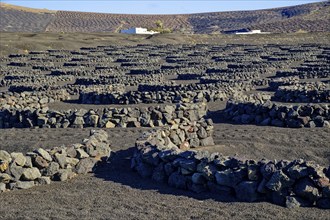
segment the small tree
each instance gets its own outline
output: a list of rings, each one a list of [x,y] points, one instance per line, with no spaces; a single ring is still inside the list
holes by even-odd
[[[157,28],[162,29],[163,29],[163,22],[161,20],[157,20],[155,23],[157,27]]]
[[[168,28],[164,28],[164,25],[162,21],[160,20],[158,20],[155,22],[156,28],[152,28],[151,30],[164,34],[162,33],[171,33],[172,31],[172,30]]]

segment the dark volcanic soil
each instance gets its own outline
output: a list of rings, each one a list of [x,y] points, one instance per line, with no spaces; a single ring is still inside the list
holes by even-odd
[[[228,197],[226,202],[221,198],[214,197],[213,195],[207,194],[200,195],[184,191],[171,188],[163,184],[158,184],[147,179],[143,179],[129,169],[128,162],[125,158],[130,154],[126,151],[121,151],[114,159],[115,164],[110,167],[105,168],[94,175],[93,174],[80,176],[68,182],[56,183],[46,186],[42,186],[27,190],[16,191],[9,193],[4,193],[0,196],[2,203],[7,205],[0,207],[0,214],[2,218],[7,219],[11,218],[14,219],[309,219],[329,219],[330,210],[321,210],[313,208],[301,208],[292,210],[271,204],[262,202],[258,203],[241,203],[233,201]]]
[[[1,219],[120,219],[330,219],[330,210],[323,210],[312,208],[301,208],[292,210],[265,202],[253,203],[240,203],[231,198],[223,198],[208,194],[197,194],[180,190],[142,178],[136,173],[130,170],[130,157],[133,153],[134,141],[148,128],[140,129],[115,128],[108,130],[114,153],[111,163],[98,168],[96,174],[83,175],[69,181],[23,190],[0,194],[0,199],[4,205],[0,207],[0,213]],[[215,124],[215,142],[221,146],[206,149],[221,152],[225,155],[245,155],[250,158],[287,159],[302,158],[313,160],[322,165],[330,164],[330,141],[328,129],[303,129],[295,130],[283,128],[263,127],[247,125]],[[26,151],[41,147],[48,148],[63,144],[75,143],[88,136],[89,129],[10,129],[1,131],[0,149],[12,151]]]
[[[228,44],[284,44],[309,43],[316,43],[325,44],[329,43],[330,36],[329,32],[322,33],[278,34],[256,35],[234,35],[216,34],[212,35],[200,34],[196,35],[186,34],[168,34],[151,36],[139,35],[141,36],[106,33],[31,33],[20,33],[0,32],[0,56],[5,56],[14,53],[26,53],[30,51],[39,51],[51,49],[60,49],[75,50],[84,47],[94,47],[104,45],[114,45],[118,44],[123,45],[152,44],[194,44],[198,43],[221,44],[219,45]]]
[[[313,208],[300,208],[292,210],[265,202],[251,203],[238,202],[231,198],[223,198],[210,194],[197,194],[180,190],[142,178],[130,169],[130,157],[133,153],[135,140],[144,132],[152,128],[115,128],[107,129],[114,153],[110,163],[99,167],[95,174],[81,175],[69,181],[63,182],[57,182],[50,185],[35,187],[31,189],[14,191],[0,194],[0,219],[176,219],[321,219],[325,220],[330,219],[330,210],[324,210]],[[208,103],[215,123],[214,134],[214,139],[217,146],[202,148],[211,151],[217,151],[225,155],[235,156],[245,159],[292,159],[303,158],[307,160],[313,160],[320,165],[329,166],[330,162],[330,129],[326,128],[300,129],[295,129],[249,125],[236,125],[224,121],[219,110],[225,108],[225,102]],[[119,41],[125,44],[150,43],[191,43],[212,41],[214,43],[265,43],[266,38],[268,43],[324,42],[329,42],[328,33],[320,35],[316,34],[288,35],[282,38],[278,35],[264,36],[236,36],[232,37],[217,35],[184,36],[168,35],[156,37],[148,41],[142,35],[135,38],[118,35],[96,34],[54,34],[48,33],[32,35],[22,34],[1,33],[0,52],[4,54],[20,52],[24,50],[43,50],[53,48],[61,48],[76,49],[83,46],[109,45]],[[64,144],[79,143],[82,139],[87,138],[91,129],[69,129],[0,129],[0,150],[27,152],[40,147],[47,149]],[[97,108],[110,107],[105,105],[81,105],[73,102],[51,104],[50,109]]]

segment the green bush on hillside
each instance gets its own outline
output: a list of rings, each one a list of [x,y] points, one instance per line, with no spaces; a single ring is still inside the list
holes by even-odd
[[[155,23],[156,27],[154,28],[150,28],[149,30],[155,31],[160,33],[163,34],[167,33],[171,33],[173,31],[169,28],[164,28],[164,25],[162,21],[161,20],[157,20]]]

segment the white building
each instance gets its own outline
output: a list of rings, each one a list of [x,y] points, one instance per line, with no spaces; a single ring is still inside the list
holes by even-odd
[[[247,34],[267,34],[270,32],[261,32],[261,30],[249,30],[251,31],[243,32],[236,32],[235,34],[241,35],[244,34],[242,35]]]
[[[148,31],[146,28],[136,27],[132,27],[134,28],[130,28],[125,30],[121,30],[120,33],[127,34],[146,34],[150,35],[157,34],[160,32],[151,31]]]

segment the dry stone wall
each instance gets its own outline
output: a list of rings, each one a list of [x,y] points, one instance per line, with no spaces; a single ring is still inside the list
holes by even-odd
[[[274,95],[273,99],[277,101],[290,102],[295,102],[299,103],[303,102],[316,103],[320,103],[324,102],[329,103],[330,101],[330,87],[329,83],[323,83],[319,82],[317,83],[313,82],[315,83],[308,82],[310,83],[298,83],[294,85],[288,86],[280,86],[276,91]]]
[[[47,106],[47,104],[57,101],[69,100],[70,99],[70,95],[67,91],[62,89],[57,89],[59,90],[36,91],[30,92],[27,91],[19,93],[20,92],[0,92],[0,112],[4,110],[5,109],[23,109],[28,108],[32,109],[37,108],[41,108]]]
[[[307,127],[330,127],[330,112],[328,104],[312,104],[289,106],[277,104],[272,102],[269,100],[263,103],[249,102],[242,102],[228,101],[226,108],[224,111],[224,116],[228,119],[237,123],[248,124],[255,124],[265,126],[269,125],[273,126],[282,127],[298,128]]]
[[[188,92],[177,90],[179,91],[165,91],[147,92],[133,91],[122,94],[114,93],[87,92],[81,92],[79,96],[79,102],[85,104],[128,104],[151,103],[182,103],[199,102],[215,100],[223,100],[228,98],[228,95],[232,95],[237,90],[217,91],[204,90],[198,91],[186,91]]]
[[[81,91],[79,97],[79,102],[85,104],[127,104],[150,103],[172,103],[207,102],[219,100],[224,100],[230,98],[239,98],[243,96],[243,92],[250,91],[253,87],[243,82],[236,82],[226,81],[221,83],[207,84],[171,85],[147,85],[143,84],[138,87],[138,91],[132,91],[124,93],[113,93],[105,91]]]
[[[183,84],[173,84],[175,83],[165,85],[163,84],[158,83],[150,84],[140,84],[138,87],[138,91],[170,91],[168,92],[175,91],[193,91],[210,90],[208,91],[215,90],[221,90],[225,91],[231,89],[239,91],[249,91],[253,89],[253,86],[248,82],[242,81],[236,80],[238,81],[230,80],[217,80],[213,82],[210,82],[204,83],[201,78],[201,83]]]
[[[110,108],[90,110],[83,109],[77,110],[59,111],[49,110],[48,107],[35,109],[5,109],[0,111],[0,128],[28,128],[32,127],[51,128],[62,128],[73,127],[77,128],[90,127],[111,128],[116,127],[160,127],[166,125],[172,125],[179,124],[184,121],[195,121],[207,114],[207,107],[205,103],[199,103],[195,104],[162,105],[154,107],[136,108],[127,107],[117,108]]]
[[[25,74],[20,73],[22,74],[13,74],[5,76],[1,81],[0,79],[0,86],[11,86],[16,87],[28,85],[33,85],[37,84],[45,86],[46,85],[51,85],[62,82],[69,82],[74,80],[74,76],[47,76],[39,74],[40,75],[31,75],[31,73]],[[27,90],[22,90],[25,91]]]
[[[64,181],[72,178],[79,174],[85,174],[89,172],[92,172],[99,163],[106,160],[110,157],[111,151],[108,135],[105,131],[99,130],[92,130],[89,137],[81,143],[58,147],[48,150],[40,148],[25,154],[18,152],[14,152],[10,153],[0,149],[0,192],[19,189],[25,189],[40,185],[49,184],[53,181]]]
[[[75,84],[86,85],[101,85],[118,84],[122,84],[130,86],[136,86],[140,84],[146,83],[159,82],[163,82],[164,80],[164,76],[160,74],[148,75],[132,75],[126,76],[128,75],[114,76],[113,75],[107,76],[108,75],[104,76],[95,77],[95,74],[89,74],[91,75],[87,78],[77,78]],[[67,73],[68,75],[72,75],[72,73]]]
[[[329,59],[329,55],[324,61],[320,60],[312,61],[307,62],[299,66],[292,70],[282,71],[278,71],[276,74],[277,77],[297,76],[302,79],[319,78],[329,78],[330,76],[330,67],[329,67],[327,59]]]
[[[240,201],[247,202],[266,201],[291,208],[300,207],[315,206],[326,209],[330,209],[330,167],[326,168],[309,161],[299,160],[288,161],[284,160],[279,161],[259,160],[242,160],[238,158],[223,156],[218,153],[210,153],[206,151],[198,151],[189,149],[187,141],[183,139],[179,142],[175,144],[170,141],[172,132],[178,132],[170,129],[168,130],[161,130],[145,133],[136,143],[136,150],[131,160],[131,168],[138,172],[142,177],[151,178],[155,181],[160,182],[164,182],[173,187],[200,193],[210,191],[220,196],[234,196]]]

